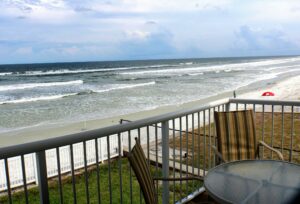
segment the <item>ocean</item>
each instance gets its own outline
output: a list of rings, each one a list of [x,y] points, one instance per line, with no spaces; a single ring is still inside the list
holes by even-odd
[[[273,79],[279,79],[283,76],[300,74],[300,57],[291,56],[289,57],[267,57],[233,58],[185,59],[128,61],[56,63],[32,64],[0,65],[0,133],[9,132],[20,128],[51,124],[59,124],[105,118],[152,109],[163,106],[180,104],[201,99],[231,91],[243,88],[250,88],[254,83],[264,86],[263,82]]]

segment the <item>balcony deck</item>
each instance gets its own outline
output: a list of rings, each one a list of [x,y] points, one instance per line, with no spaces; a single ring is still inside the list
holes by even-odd
[[[134,175],[123,153],[132,148],[135,136],[140,138],[153,176],[160,175],[164,177],[185,177],[189,175],[204,176],[210,168],[215,167],[215,156],[211,148],[216,142],[214,126],[213,111],[251,109],[255,111],[258,140],[263,140],[271,146],[278,149],[283,153],[285,160],[295,163],[300,163],[300,101],[285,101],[230,99],[226,102],[222,102],[218,104],[202,106],[189,110],[166,114],[96,130],[88,131],[56,138],[8,147],[0,148],[0,201],[11,203],[16,200],[26,203],[30,199],[34,199],[34,203],[49,203],[49,200],[64,203],[73,202],[82,203],[125,203],[129,202],[142,203],[143,198]],[[167,189],[160,183],[156,184],[158,199],[164,203],[171,203],[184,198],[197,189],[202,187],[204,183],[171,182]],[[262,149],[262,158],[267,159],[277,159],[268,149]],[[190,203],[202,201],[212,201],[206,194],[193,198]],[[32,198],[35,196],[41,199]]]

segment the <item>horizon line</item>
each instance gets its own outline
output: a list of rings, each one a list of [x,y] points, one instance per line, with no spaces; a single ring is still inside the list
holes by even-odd
[[[56,61],[50,62],[52,61],[46,62],[42,62],[22,63],[10,63],[0,64],[0,66],[19,65],[38,64],[56,64],[75,63],[90,63],[109,62],[121,62],[140,61],[148,61],[173,60],[184,60],[203,59],[218,59],[225,58],[229,59],[244,58],[265,58],[278,57],[276,58],[285,57],[300,57],[300,53],[298,56],[298,54],[296,55],[267,55],[247,56],[236,56],[224,57],[220,56],[216,57],[197,57],[177,58],[159,58],[139,59],[126,59],[106,60],[92,61],[94,60],[88,61],[90,60],[84,61]]]

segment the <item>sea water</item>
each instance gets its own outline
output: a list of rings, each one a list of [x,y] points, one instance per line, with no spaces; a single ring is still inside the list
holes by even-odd
[[[48,124],[76,122],[110,117],[135,112],[154,109],[161,106],[180,104],[235,90],[241,87],[248,87],[255,83],[289,74],[300,74],[300,57],[293,56],[289,57],[225,58],[195,59],[151,60],[135,61],[93,62],[67,63],[29,64],[7,65],[0,65],[0,134],[20,128]]]

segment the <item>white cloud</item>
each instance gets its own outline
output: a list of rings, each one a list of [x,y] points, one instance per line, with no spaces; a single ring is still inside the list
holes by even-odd
[[[80,52],[80,49],[75,46],[70,47],[62,48],[62,53],[65,54],[70,55],[74,55]]]
[[[237,36],[237,40],[235,43],[235,47],[242,50],[246,50],[259,52],[263,51],[265,52],[269,51],[281,53],[291,50],[292,51],[297,48],[298,45],[294,43],[292,39],[291,39],[287,36],[285,31],[280,29],[271,29],[271,30],[264,28],[254,28],[247,26],[241,26],[239,30],[237,31],[236,36]]]
[[[64,8],[65,6],[66,5],[64,0],[3,0],[2,4],[4,4],[8,6],[13,6],[17,7],[21,9],[23,8],[27,8],[33,6],[38,6],[51,8]]]
[[[194,10],[208,10],[227,6],[232,1],[228,0],[201,0],[203,1],[195,0],[188,0],[190,1],[182,0],[171,0],[173,1],[167,0],[123,0],[122,5],[122,7],[133,11],[140,12],[166,12],[164,11],[173,12],[178,12]]]
[[[67,7],[63,0],[38,0],[34,1],[30,0],[7,0],[4,2],[0,3],[0,8],[2,12],[1,12],[0,16],[5,16],[13,18],[19,18],[20,16],[24,19],[28,19],[32,22],[40,23],[61,24],[65,23],[75,17],[75,12],[71,9]]]
[[[0,0],[0,45],[10,48],[7,52],[12,56],[15,52],[33,55],[32,59],[57,59],[61,61],[69,56],[73,59],[83,60],[90,55],[103,57],[111,59],[116,56],[121,56],[126,60],[126,54],[130,52],[133,59],[137,52],[141,57],[150,55],[159,58],[159,53],[167,54],[172,53],[176,57],[186,53],[201,57],[221,55],[225,53],[233,53],[237,55],[243,50],[254,50],[262,47],[266,53],[274,48],[295,49],[300,47],[300,6],[299,1],[288,0],[284,1],[274,0],[261,1],[207,0],[109,0],[102,1],[96,0]],[[241,26],[245,26],[249,29],[242,33]],[[0,54],[0,58],[5,55]]]
[[[32,47],[22,47],[18,48],[15,52],[17,54],[24,55],[28,55],[32,54]]]
[[[243,10],[247,11],[246,15],[250,20],[254,21],[273,22],[278,24],[280,23],[284,23],[299,22],[300,16],[300,2],[296,0],[287,0],[283,1],[277,0],[270,1],[272,0],[269,0],[265,1],[257,1],[254,3],[250,3],[248,2],[243,9]],[[252,13],[254,15],[249,15]]]
[[[131,31],[133,30],[127,30],[129,31],[125,31],[126,36],[130,38],[137,39],[144,39],[148,37],[149,35],[150,37],[150,33],[145,31],[137,30]]]

